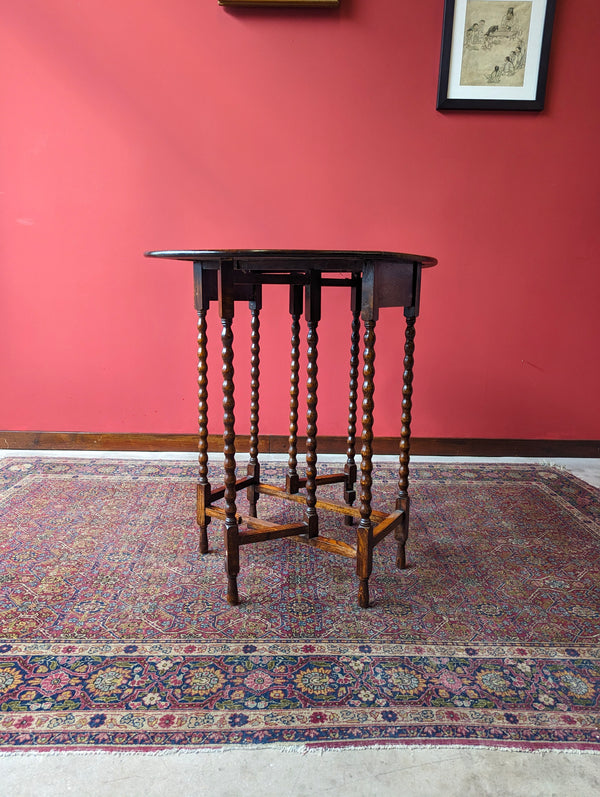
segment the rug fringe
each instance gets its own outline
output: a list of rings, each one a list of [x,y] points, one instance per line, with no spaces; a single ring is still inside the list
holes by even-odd
[[[393,750],[397,752],[442,750],[449,751],[455,750],[490,753],[511,753],[537,756],[544,755],[600,755],[600,750],[584,748],[547,748],[529,749],[504,745],[456,744],[450,742],[445,744],[434,743],[428,744],[413,743],[403,744],[371,744],[335,746],[321,746],[269,744],[230,745],[218,747],[160,749],[156,750],[131,750],[107,749],[77,750],[69,749],[0,751],[0,758],[25,758],[66,756],[81,757],[95,757],[106,756],[112,758],[182,756],[229,754],[262,750],[266,752],[307,756],[307,755],[328,756],[350,752],[387,751]]]

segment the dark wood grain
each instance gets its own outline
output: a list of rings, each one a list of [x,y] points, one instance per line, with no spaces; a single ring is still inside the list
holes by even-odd
[[[373,530],[371,514],[372,488],[372,456],[374,393],[375,361],[375,329],[376,323],[374,319],[365,320],[363,359],[362,445],[361,449],[360,512],[361,517],[357,531],[357,574],[359,578],[358,603],[363,608],[369,607],[369,592],[368,581],[372,570]]]
[[[399,465],[398,497],[396,503],[396,509],[403,510],[403,522],[395,529],[395,535],[397,542],[397,567],[403,570],[406,566],[406,557],[405,550],[409,527],[410,511],[409,481],[410,437],[411,433],[414,351],[415,327],[415,318],[409,315],[406,319],[403,371],[401,430]]]
[[[349,369],[349,396],[346,459],[345,468],[346,478],[344,494],[344,498],[348,506],[352,506],[356,498],[355,486],[357,471],[355,458],[356,452],[356,433],[359,359],[361,291],[359,286],[353,286],[351,293],[351,309],[352,315]],[[345,516],[345,525],[353,525],[353,515],[349,514]]]
[[[300,504],[306,504],[306,494],[291,494],[286,492],[284,488],[268,484],[262,483],[258,488],[261,493],[280,498]],[[356,507],[347,507],[340,503],[330,500],[317,498],[315,505],[317,509],[321,509],[342,514],[349,512],[358,520],[361,516],[361,510]],[[387,513],[372,510],[371,515],[372,519],[381,522],[387,517]]]
[[[260,481],[260,466],[258,458],[259,450],[259,420],[260,406],[259,399],[260,377],[260,317],[261,301],[258,297],[250,304],[251,314],[251,361],[250,384],[250,430],[249,461],[247,467],[247,474],[253,477],[253,484],[247,490],[247,496],[249,503],[249,514],[256,518],[258,494],[255,487]]]
[[[297,285],[290,285],[290,293],[289,306],[291,318],[290,382],[289,426],[288,449],[288,467],[286,479],[286,488],[288,492],[293,493],[297,492],[299,487],[297,467],[298,437],[297,433],[298,425],[299,368],[300,346],[300,318],[303,308],[303,296],[302,287]]]
[[[198,430],[198,476],[197,499],[197,521],[199,528],[199,549],[201,554],[208,553],[208,538],[207,529],[210,518],[206,516],[205,507],[209,503],[210,487],[208,476],[208,388],[207,365],[207,335],[206,312],[203,308],[198,311]]]
[[[233,346],[234,339],[232,325],[234,310],[232,266],[227,262],[219,271],[219,306],[222,328],[221,336],[222,350],[223,434],[224,470],[225,531],[224,535],[227,575],[228,579],[227,600],[231,605],[237,605],[239,601],[237,586],[237,576],[239,572],[239,551],[237,511],[236,506],[235,416]]]
[[[355,547],[345,542],[338,540],[322,536],[311,538],[307,537],[293,536],[291,540],[301,543],[348,558],[356,559],[357,553]]]
[[[307,416],[306,457],[306,477],[305,484],[307,493],[306,510],[306,520],[309,531],[309,536],[314,537],[318,532],[318,518],[316,510],[317,444],[318,394],[318,373],[317,350],[318,340],[317,323],[309,320],[307,338]]]
[[[316,510],[317,470],[317,433],[318,411],[318,325],[321,315],[321,275],[317,272],[311,272],[310,281],[305,290],[306,301],[305,314],[307,325],[307,377],[306,388],[307,392],[306,449],[306,513],[305,517],[308,529],[308,536],[312,538],[318,535],[318,515]]]

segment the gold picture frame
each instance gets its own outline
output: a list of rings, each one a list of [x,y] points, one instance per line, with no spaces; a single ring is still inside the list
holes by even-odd
[[[275,7],[332,8],[339,6],[339,0],[219,0],[219,4],[223,6],[252,6]]]

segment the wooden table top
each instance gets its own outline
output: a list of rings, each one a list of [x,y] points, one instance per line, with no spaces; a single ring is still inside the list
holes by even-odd
[[[144,254],[148,257],[198,262],[216,267],[222,260],[233,260],[235,269],[273,271],[284,270],[289,271],[316,269],[322,271],[341,271],[360,272],[366,262],[404,265],[418,263],[424,268],[436,266],[437,260],[433,257],[413,254],[375,251],[316,250],[258,249],[227,249],[225,250],[175,250],[149,251]]]

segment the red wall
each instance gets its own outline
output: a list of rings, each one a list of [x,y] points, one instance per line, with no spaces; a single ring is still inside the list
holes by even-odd
[[[597,100],[600,5],[594,0],[558,4],[544,113],[436,112],[435,105],[443,0],[341,0],[339,11],[225,10],[214,0],[18,0],[0,0],[0,98],[0,363],[3,385],[0,397],[0,429],[111,432],[193,432],[196,427],[195,323],[190,265],[144,260],[142,251],[153,248],[285,247],[386,249],[433,254],[441,264],[424,275],[416,355],[414,434],[425,436],[600,439],[598,343],[600,330],[599,113]],[[276,302],[263,319],[263,432],[286,433],[288,322],[282,290],[272,289]],[[320,432],[345,434],[346,363],[342,357],[324,367],[328,350],[347,335],[346,300],[328,293],[329,324],[322,324]],[[393,343],[400,333],[401,316],[385,310],[379,326],[375,434],[397,435],[400,397]],[[220,429],[218,326],[212,322],[212,429]],[[237,382],[246,381],[246,346],[236,353]],[[240,433],[248,430],[240,389],[237,412]],[[246,336],[246,309],[235,324],[239,339]],[[284,362],[267,365],[271,354]]]

